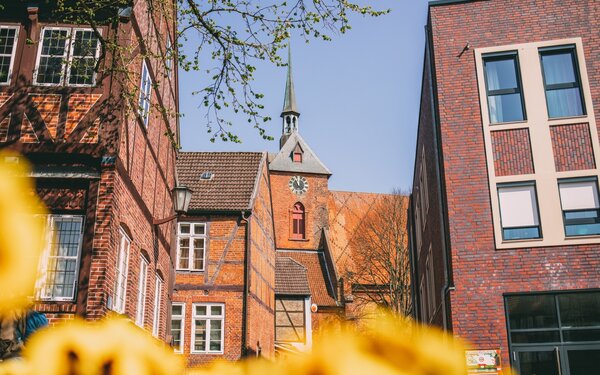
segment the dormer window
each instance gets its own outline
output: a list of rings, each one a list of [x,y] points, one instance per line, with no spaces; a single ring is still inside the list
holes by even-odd
[[[292,153],[292,159],[294,163],[302,163],[303,159],[303,151],[299,144],[297,144]]]

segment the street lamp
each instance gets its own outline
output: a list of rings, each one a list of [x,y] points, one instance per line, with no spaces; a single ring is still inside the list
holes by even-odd
[[[174,207],[175,215],[173,215],[163,219],[157,219],[153,220],[153,225],[158,225],[166,223],[173,220],[178,217],[178,215],[186,213],[188,210],[189,206],[192,196],[192,190],[185,186],[181,185],[175,187],[172,191]]]

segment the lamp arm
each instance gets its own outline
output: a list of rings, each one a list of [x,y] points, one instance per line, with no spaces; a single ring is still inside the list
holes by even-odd
[[[174,215],[161,219],[153,219],[153,225],[160,225],[171,221],[177,218],[178,216],[178,214],[174,214]]]

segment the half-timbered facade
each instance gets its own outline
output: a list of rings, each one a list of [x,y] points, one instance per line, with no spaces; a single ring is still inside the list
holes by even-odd
[[[173,145],[178,133],[176,118],[164,114],[177,107],[177,72],[168,69],[173,54],[166,49],[175,38],[174,8],[159,12],[150,12],[145,1],[137,1],[133,7],[119,10],[119,22],[91,26],[64,23],[54,15],[55,4],[40,1],[40,6],[27,6],[24,1],[6,3],[0,15],[0,147],[17,151],[32,164],[32,177],[36,179],[37,191],[47,206],[48,244],[40,265],[35,308],[48,316],[51,322],[70,319],[77,315],[91,319],[100,318],[112,310],[126,315],[161,339],[168,339],[167,325],[170,302],[168,290],[172,278],[170,254],[174,223],[157,226],[152,223],[173,213],[171,193],[175,183],[175,149]],[[112,68],[127,60],[127,73]]]

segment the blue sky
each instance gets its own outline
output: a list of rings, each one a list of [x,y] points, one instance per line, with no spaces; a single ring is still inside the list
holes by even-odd
[[[358,15],[352,18],[352,29],[344,35],[337,36],[330,42],[311,41],[308,45],[298,38],[292,38],[293,73],[298,107],[301,114],[299,121],[299,132],[323,162],[333,173],[329,183],[331,190],[375,192],[386,193],[395,188],[407,189],[411,185],[422,71],[427,4],[427,0],[379,0],[370,2],[378,7],[392,9],[391,14],[377,18],[364,18]],[[274,119],[267,124],[268,133],[275,137],[275,141],[264,141],[242,117],[234,118],[234,130],[243,140],[242,144],[225,143],[221,141],[211,143],[207,134],[203,108],[199,107],[201,97],[191,94],[205,85],[198,72],[180,72],[180,109],[184,116],[181,120],[181,143],[184,151],[262,151],[277,152],[281,133],[281,121],[279,115],[282,109],[285,84],[286,68],[260,64],[256,73],[254,87],[264,94],[265,113]]]

